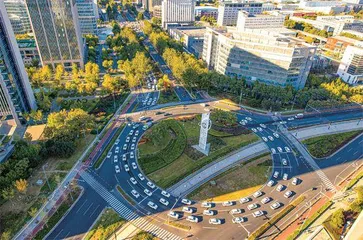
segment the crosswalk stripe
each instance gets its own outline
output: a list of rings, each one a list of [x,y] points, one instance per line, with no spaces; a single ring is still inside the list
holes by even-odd
[[[139,216],[121,202],[103,186],[91,175],[85,171],[80,174],[83,179],[113,208],[124,218],[129,221],[134,225],[139,228],[144,230],[150,232],[157,237],[163,239],[174,240],[180,240],[182,239],[178,236],[165,230],[160,228],[156,225],[152,224],[143,218]]]

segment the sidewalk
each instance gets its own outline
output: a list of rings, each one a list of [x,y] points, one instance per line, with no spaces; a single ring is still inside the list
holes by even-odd
[[[203,184],[219,174],[227,170],[232,167],[236,164],[241,161],[246,161],[254,157],[262,154],[269,151],[266,145],[262,142],[258,142],[247,146],[239,150],[235,153],[220,161],[214,162],[208,165],[196,172],[190,175],[181,181],[177,183],[168,189],[169,192],[175,196],[183,196],[191,192]],[[323,135],[327,135],[336,133],[356,130],[363,129],[363,121],[357,120],[352,121],[344,122],[339,122],[334,124],[328,125],[319,125],[314,127],[310,127],[293,131],[292,132],[299,140]]]

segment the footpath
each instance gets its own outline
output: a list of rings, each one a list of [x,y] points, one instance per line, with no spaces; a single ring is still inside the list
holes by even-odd
[[[269,151],[266,145],[262,142],[258,142],[242,148],[233,154],[221,160],[212,163],[208,165],[177,183],[168,189],[169,192],[175,196],[182,196],[186,195],[214,177],[241,162],[247,161],[252,158],[260,155]],[[311,127],[299,129],[291,132],[300,140],[318,136],[363,129],[363,121],[357,120],[353,120],[355,121],[340,122],[329,125],[330,124],[319,125]]]

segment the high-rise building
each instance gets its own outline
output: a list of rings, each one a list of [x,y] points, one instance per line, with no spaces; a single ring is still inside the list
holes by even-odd
[[[11,116],[17,124],[22,124],[22,114],[36,108],[36,103],[22,59],[19,50],[12,27],[5,8],[4,2],[0,0],[0,116],[2,120],[7,119]]]
[[[256,15],[251,14],[245,11],[239,11],[238,16],[237,24],[237,28],[239,31],[243,31],[246,29],[273,28],[282,28],[284,23],[285,17],[282,15],[277,16],[264,14]]]
[[[233,1],[226,2],[228,1],[224,2],[220,2],[218,9],[218,17],[217,24],[220,26],[235,26],[237,22],[238,16],[238,12],[242,10],[247,12],[251,14],[261,14],[263,10],[262,9],[263,3],[259,2],[246,2]]]
[[[31,21],[33,31],[37,44],[42,65],[51,65],[54,69],[58,64],[62,64],[67,70],[71,69],[72,64],[76,64],[83,69],[84,63],[84,46],[78,22],[78,16],[76,4],[75,0],[26,0],[27,8]]]
[[[91,34],[96,34],[97,32],[97,20],[99,17],[98,11],[97,2],[96,0],[76,0],[76,3],[78,15],[80,30],[82,34],[82,35]]]
[[[168,24],[190,24],[194,22],[195,20],[194,10],[195,6],[195,0],[163,0],[162,3],[162,24],[163,28],[167,28]]]
[[[15,34],[23,34],[31,32],[31,26],[28,14],[26,8],[25,0],[4,0],[5,7],[7,11],[13,30]]]
[[[307,44],[303,41],[297,39],[283,34],[276,29],[247,29],[243,32],[237,31],[237,28],[226,30],[221,28],[217,29],[207,28],[204,40],[202,59],[206,61],[209,68],[213,69],[222,74],[232,77],[243,78],[250,82],[258,81],[267,84],[284,87],[290,85],[297,89],[302,89],[305,85],[315,53],[316,47]]]
[[[153,12],[155,6],[161,6],[162,2],[162,0],[143,0],[142,3],[144,9],[150,12]]]
[[[363,46],[348,46],[345,51],[337,72],[341,79],[346,82],[350,84],[362,84],[363,82]]]

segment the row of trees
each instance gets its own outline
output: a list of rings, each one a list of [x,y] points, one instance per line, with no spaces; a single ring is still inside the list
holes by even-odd
[[[30,176],[34,169],[44,162],[47,158],[54,157],[70,157],[75,151],[77,142],[79,138],[83,138],[86,132],[90,131],[94,126],[94,117],[80,109],[73,109],[69,111],[63,111],[49,114],[47,125],[44,132],[44,136],[46,140],[33,144],[25,140],[20,140],[15,143],[14,150],[9,160],[2,164],[0,164],[0,199],[8,200],[14,197],[14,187],[20,192],[25,192],[27,184],[26,179]]]
[[[308,23],[301,22],[297,22],[293,20],[289,19],[285,21],[284,24],[287,28],[292,29],[298,30],[306,32],[323,37],[329,37],[333,34],[324,30],[320,30],[316,28],[312,25]]]

